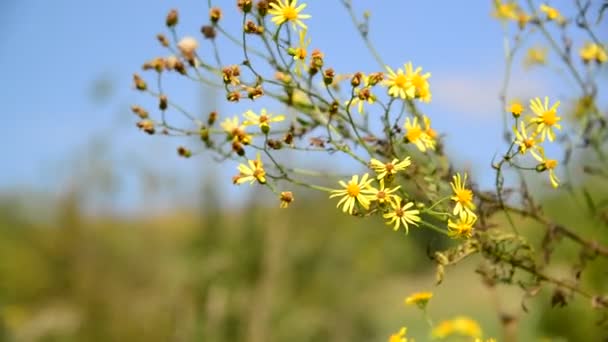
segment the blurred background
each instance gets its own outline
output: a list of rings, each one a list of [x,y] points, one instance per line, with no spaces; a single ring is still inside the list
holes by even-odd
[[[597,340],[606,333],[597,327],[586,302],[576,300],[566,308],[550,309],[550,288],[526,302],[529,313],[521,311],[522,292],[516,288],[486,288],[474,271],[479,260],[472,259],[448,270],[444,284],[434,288],[434,269],[426,251],[449,247],[450,242],[427,231],[413,229],[408,237],[394,232],[377,220],[358,220],[341,214],[325,196],[298,190],[296,201],[288,210],[279,210],[273,196],[254,196],[253,188],[232,186],[235,163],[216,164],[206,154],[183,160],[174,150],[184,144],[196,149],[196,140],[148,136],[138,131],[129,105],[155,106],[155,101],[132,90],[131,77],[147,59],[166,54],[154,37],[164,30],[164,15],[172,8],[180,10],[179,34],[198,37],[200,26],[207,23],[207,1],[177,0],[160,2],[108,0],[101,2],[2,0],[0,4],[0,47],[2,118],[0,185],[0,341],[382,341],[404,324],[420,342],[429,338],[424,316],[413,307],[404,307],[402,299],[413,291],[431,290],[436,294],[428,308],[435,321],[465,314],[481,322],[485,336],[501,337],[499,310],[515,316],[519,339]],[[354,0],[356,11],[371,10],[371,37],[389,65],[396,67],[409,60],[431,72],[432,102],[422,108],[445,135],[446,147],[458,167],[472,172],[481,189],[492,187],[491,158],[501,149],[502,109],[498,98],[504,67],[502,26],[491,17],[492,1],[459,2],[389,0],[379,4]],[[339,1],[309,0],[311,47],[324,50],[327,63],[340,72],[378,71]],[[547,95],[567,103],[575,98],[573,82],[554,70],[524,68],[522,52],[516,62],[508,98]],[[222,94],[195,84],[176,83],[170,98],[204,118],[213,109],[226,116],[241,113],[244,107],[224,102]],[[605,241],[607,237],[564,192],[543,193],[547,180],[539,180],[538,194],[550,215],[577,228],[584,235]],[[606,263],[595,262],[582,278],[593,292],[607,292]],[[234,1],[214,1],[225,10],[224,27],[239,28]],[[556,261],[570,260],[580,251],[564,242]],[[219,38],[220,51],[240,62],[240,51]],[[543,231],[525,221],[520,223],[533,241],[541,240]],[[554,2],[566,14],[575,13],[571,2]],[[608,37],[605,19],[596,31],[604,42]],[[608,186],[594,182],[592,194],[607,193]],[[328,167],[353,172],[338,161],[328,162]],[[525,47],[537,46],[542,40],[532,37]],[[600,94],[600,108],[606,108],[606,94]],[[597,82],[606,85],[605,67]],[[580,179],[579,187],[594,180]]]

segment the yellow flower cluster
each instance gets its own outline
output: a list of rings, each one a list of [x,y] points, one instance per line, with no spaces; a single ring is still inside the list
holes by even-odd
[[[466,187],[467,176],[466,172],[463,177],[459,172],[453,178],[451,184],[453,195],[451,199],[455,204],[452,213],[456,220],[448,219],[448,235],[455,238],[470,238],[472,235],[474,225],[477,219],[477,217],[474,211],[476,207],[473,201],[473,192]]]
[[[424,102],[430,102],[431,98],[430,86],[427,79],[432,75],[429,73],[421,74],[422,68],[420,67],[414,69],[411,62],[408,62],[404,65],[405,73],[403,69],[399,68],[395,71],[387,65],[388,76],[384,83],[388,88],[388,94],[393,97],[404,99],[419,99]]]
[[[406,305],[415,305],[422,309],[425,309],[427,304],[429,301],[433,296],[432,292],[419,292],[409,295],[411,296],[406,297],[404,301]]]
[[[579,51],[579,55],[584,63],[589,63],[594,61],[598,64],[603,64],[608,62],[608,55],[605,48],[603,46],[593,43],[587,42]]]
[[[531,16],[521,9],[516,2],[508,1],[510,2],[505,2],[498,0],[494,0],[494,10],[492,14],[494,17],[502,21],[513,21],[517,22],[520,29],[523,29],[530,20]]]

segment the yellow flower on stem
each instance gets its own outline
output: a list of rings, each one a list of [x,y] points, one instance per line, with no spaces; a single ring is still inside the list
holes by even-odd
[[[549,98],[545,96],[544,105],[541,101],[538,97],[529,101],[531,110],[538,116],[534,118],[530,121],[537,124],[536,130],[541,134],[541,139],[543,142],[547,136],[550,142],[555,139],[555,133],[553,132],[553,128],[561,130],[561,126],[558,122],[562,120],[557,114],[557,109],[560,104],[559,100],[556,102],[549,108]]]
[[[242,164],[238,165],[239,174],[232,179],[235,184],[241,184],[249,181],[251,185],[256,181],[261,184],[266,184],[266,173],[263,166],[259,152],[255,160],[248,160],[248,165]]]
[[[382,179],[393,176],[398,172],[404,170],[411,165],[411,160],[409,156],[400,161],[396,158],[391,161],[392,162],[383,163],[376,159],[372,158],[369,163],[369,167],[375,171],[377,175],[377,179]]]
[[[336,207],[344,206],[342,208],[343,212],[347,212],[352,215],[356,203],[359,203],[365,210],[369,209],[371,199],[369,195],[364,193],[364,190],[368,189],[373,179],[368,179],[369,175],[365,173],[359,182],[359,175],[353,175],[350,181],[346,184],[343,180],[338,183],[345,189],[333,190],[331,192],[330,198],[338,197],[342,197]]]
[[[295,30],[297,25],[306,30],[307,26],[303,23],[302,19],[307,19],[311,17],[310,15],[306,14],[299,14],[305,7],[306,9],[307,4],[302,4],[298,6],[298,0],[278,0],[270,3],[270,8],[267,12],[274,17],[270,18],[276,25],[280,25],[286,22],[291,22],[294,30]]]
[[[579,54],[584,63],[588,63],[594,61],[599,64],[607,63],[608,59],[608,56],[605,49],[601,46],[597,44],[588,42],[579,50]]]
[[[549,171],[549,178],[552,186],[556,189],[559,185],[559,178],[555,174],[555,169],[558,165],[558,161],[553,159],[549,159],[545,157],[544,150],[540,149],[538,154],[533,154],[534,158],[540,163],[536,167],[537,172]]]
[[[418,67],[414,70],[412,63],[408,62],[405,66],[405,75],[410,83],[414,89],[414,94],[410,96],[407,92],[409,98],[418,98],[424,102],[430,102],[431,98],[430,86],[427,79],[431,77],[431,73],[421,74],[422,68]]]
[[[428,149],[433,150],[435,149],[435,142],[422,128],[418,122],[418,118],[417,117],[412,120],[410,118],[406,118],[404,127],[406,131],[405,134],[405,138],[407,142],[415,144],[418,149],[422,152],[424,152]]]
[[[292,192],[290,191],[280,192],[280,208],[288,208],[289,205],[294,201],[294,197]]]
[[[524,61],[524,66],[528,68],[537,65],[543,65],[547,63],[547,55],[548,51],[547,48],[539,47],[533,47],[528,49]]]
[[[431,127],[431,120],[427,116],[423,116],[424,130],[430,141],[432,141],[433,146],[435,145],[437,136],[438,135],[436,131],[432,128]]]
[[[457,174],[453,176],[453,182],[450,184],[452,188],[454,195],[450,198],[455,202],[455,206],[453,210],[453,215],[460,215],[461,212],[465,211],[471,215],[475,216],[473,211],[476,207],[473,201],[473,192],[469,189],[466,188],[467,174],[465,173],[463,178],[458,172]]]
[[[541,12],[543,12],[546,16],[547,20],[552,21],[554,21],[561,25],[565,24],[565,19],[557,9],[553,7],[551,7],[546,4],[541,4],[540,7]]]
[[[392,210],[385,214],[383,214],[383,217],[388,220],[386,225],[393,225],[393,228],[396,232],[402,224],[403,225],[407,235],[409,232],[409,224],[417,226],[421,219],[419,216],[419,210],[410,208],[414,206],[414,202],[409,202],[402,206],[401,203],[392,206]]]
[[[464,316],[460,316],[453,319],[443,321],[436,325],[431,334],[435,338],[440,338],[440,339],[455,335],[477,338],[481,337],[482,333],[481,328],[477,322],[470,318]]]
[[[388,72],[387,79],[382,83],[388,87],[388,94],[393,97],[398,97],[404,99],[410,98],[414,98],[416,91],[416,87],[412,83],[408,76],[404,73],[403,69],[399,68],[396,72],[391,68],[387,66],[386,68]]]
[[[393,334],[389,337],[388,342],[408,342],[408,340],[406,337],[407,329],[406,327],[402,327],[399,331],[399,332]]]
[[[258,125],[263,133],[266,134],[270,131],[270,123],[285,121],[285,115],[280,115],[274,116],[266,111],[266,109],[261,109],[260,115],[255,114],[253,111],[249,110],[242,115],[247,119],[247,120],[242,123],[246,126],[251,125]]]
[[[245,130],[245,126],[240,124],[238,116],[235,116],[231,118],[226,118],[220,125],[225,132],[226,132],[229,139],[248,145],[251,141],[251,135],[247,134]]]
[[[371,88],[367,86],[361,89],[357,88],[354,91],[354,96],[352,100],[345,101],[345,106],[348,106],[349,102],[352,106],[357,106],[357,109],[360,114],[363,114],[363,107],[365,102],[371,105],[375,103],[376,99],[375,95],[371,93]]]
[[[512,117],[518,118],[522,114],[524,110],[524,106],[519,101],[515,100],[511,102],[509,108],[508,106],[507,111],[511,113],[514,116]]]
[[[494,7],[495,9],[492,15],[498,19],[503,21],[512,20],[517,20],[518,16],[517,17],[518,11],[518,7],[517,3],[512,2],[508,2],[504,3],[499,0],[494,0]]]
[[[397,186],[391,189],[386,189],[384,179],[381,179],[379,183],[380,185],[379,190],[371,186],[368,189],[364,190],[363,189],[364,193],[370,196],[370,200],[375,201],[381,205],[388,203],[392,206],[396,206],[401,200],[400,196],[393,194],[402,186]]]
[[[478,218],[474,215],[472,215],[466,211],[460,211],[457,221],[448,220],[448,236],[455,238],[472,238],[473,226]]]
[[[305,60],[308,54],[307,49],[311,42],[311,39],[306,39],[307,30],[304,29],[299,32],[299,46],[295,48],[288,49],[288,53],[293,56],[294,61],[295,59],[296,65],[294,70],[297,76],[302,76],[302,70],[307,71],[307,66]]]
[[[520,127],[519,131],[515,125],[513,129],[515,136],[515,142],[519,147],[519,153],[524,154],[529,150],[531,154],[535,154],[540,147],[541,141],[536,131],[532,132],[532,134],[528,134],[528,130],[524,121],[520,121]]]
[[[416,305],[421,309],[425,309],[426,306],[428,302],[433,296],[432,292],[419,292],[409,295],[411,296],[406,297],[404,301],[406,305]]]

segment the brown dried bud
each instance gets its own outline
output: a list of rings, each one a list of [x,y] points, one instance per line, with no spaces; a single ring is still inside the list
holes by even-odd
[[[164,111],[165,110],[167,109],[168,105],[168,99],[166,95],[162,94],[159,97],[159,109]]]
[[[258,85],[259,86],[253,87],[255,88],[249,87],[248,86],[247,91],[248,97],[249,99],[254,100],[264,95],[264,92],[262,87]]]
[[[361,84],[362,78],[362,73],[358,72],[354,74],[351,80],[351,84],[353,87],[357,87]]]
[[[144,70],[148,70],[153,69],[160,73],[161,72],[163,71],[165,65],[165,61],[162,57],[158,57],[154,59],[143,64],[142,69]]]
[[[213,111],[209,113],[207,122],[210,126],[214,124],[217,119],[218,115],[216,111]]]
[[[178,155],[185,158],[189,158],[192,156],[192,152],[188,149],[186,147],[180,146],[177,149],[177,151]]]
[[[324,63],[324,55],[320,50],[316,49],[311,53],[311,66],[313,66],[317,68],[319,68],[323,67]]]
[[[222,17],[222,13],[221,9],[217,7],[214,7],[210,9],[209,13],[210,19],[212,23],[217,23]]]
[[[368,81],[370,86],[373,86],[383,81],[384,77],[384,74],[381,72],[377,72],[375,73],[371,73],[368,77]]]
[[[143,120],[142,120],[137,123],[137,127],[144,131],[145,132],[151,135],[155,133],[155,128],[153,120],[145,119]]]
[[[339,107],[339,103],[335,101],[333,101],[328,110],[330,115],[335,115],[338,111]]]
[[[238,154],[239,156],[243,156],[245,153],[243,146],[241,143],[235,140],[232,144],[232,150]]]
[[[145,81],[137,74],[134,74],[133,77],[134,84],[135,88],[139,90],[144,91],[147,89],[147,85]]]
[[[214,39],[216,36],[216,31],[214,27],[209,25],[205,25],[201,27],[201,32],[206,39]]]
[[[239,102],[240,98],[241,98],[241,94],[237,91],[232,91],[227,94],[227,100],[230,102]]]
[[[257,8],[258,14],[262,17],[264,17],[268,12],[269,6],[269,2],[265,0],[262,0],[257,3]]]
[[[326,85],[330,85],[332,84],[334,80],[335,74],[334,70],[331,68],[328,69],[324,71],[323,80]]]
[[[223,81],[225,84],[229,84],[236,85],[240,84],[239,75],[240,77],[240,69],[238,65],[233,65],[223,68],[222,71]]]
[[[169,41],[165,35],[160,33],[156,36],[157,39],[163,47],[168,47],[169,45]]]
[[[167,14],[166,21],[167,28],[168,27],[173,27],[177,25],[178,21],[178,14],[177,10],[173,9]]]
[[[141,107],[137,105],[132,105],[131,108],[132,112],[139,116],[141,119],[145,119],[149,117],[149,115],[147,111]]]
[[[242,11],[245,13],[249,13],[251,10],[253,5],[252,0],[237,0],[237,7]]]
[[[287,145],[291,145],[293,143],[293,139],[294,137],[292,132],[287,132],[283,138],[283,142],[287,144]]]
[[[244,28],[244,31],[249,34],[256,34],[260,35],[264,33],[264,28],[260,26],[257,26],[253,21],[249,20],[246,24]]]

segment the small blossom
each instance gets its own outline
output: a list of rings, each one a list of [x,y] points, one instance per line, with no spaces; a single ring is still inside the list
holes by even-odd
[[[388,87],[388,94],[393,97],[397,97],[402,99],[413,98],[416,92],[416,89],[413,85],[408,78],[408,76],[404,73],[403,69],[399,68],[396,72],[388,66],[386,68],[388,72],[387,78],[384,82],[384,85]]]
[[[408,202],[402,206],[401,204],[393,205],[392,210],[382,216],[387,220],[387,225],[393,225],[393,228],[396,232],[402,224],[407,234],[409,232],[409,224],[415,225],[416,227],[421,220],[419,216],[419,210],[415,209],[409,209],[414,206],[414,202]]]
[[[481,328],[477,322],[470,318],[464,316],[460,316],[453,319],[443,321],[436,325],[431,334],[435,338],[445,338],[449,336],[461,336],[477,338],[481,337],[482,333]]]
[[[294,197],[292,192],[290,191],[280,192],[280,208],[286,208],[294,201]]]
[[[537,65],[543,65],[547,63],[547,55],[548,51],[547,48],[539,47],[533,47],[528,49],[526,55],[524,59],[524,66],[528,68]]]
[[[508,111],[516,118],[520,116],[523,113],[524,107],[521,103],[521,102],[515,100],[513,101],[512,101],[508,109],[506,110]]]
[[[251,141],[251,137],[245,130],[245,126],[240,124],[238,116],[235,116],[231,118],[226,118],[220,125],[227,134],[228,138],[235,140],[244,144],[249,144]]]
[[[388,342],[408,342],[408,340],[406,336],[407,332],[407,328],[406,327],[402,327],[398,332],[393,334],[389,337]]]
[[[398,195],[394,194],[401,186],[397,186],[391,189],[386,189],[384,180],[382,179],[379,183],[380,187],[377,189],[371,186],[367,189],[363,190],[365,194],[369,195],[370,200],[375,201],[379,204],[383,205],[387,203],[392,206],[396,206],[401,200],[401,199]]]
[[[547,20],[552,21],[554,21],[561,25],[565,24],[565,19],[557,9],[553,7],[551,7],[546,4],[541,4],[540,9],[546,16]]]
[[[345,105],[357,106],[357,109],[360,114],[363,114],[363,107],[366,102],[371,105],[375,103],[377,97],[371,93],[371,90],[368,86],[363,88],[354,88],[354,96],[352,100],[345,101]]]
[[[475,216],[474,211],[476,207],[473,201],[473,192],[469,189],[466,188],[467,174],[465,173],[463,177],[458,173],[453,176],[453,180],[450,184],[452,188],[454,195],[450,198],[455,202],[455,206],[453,210],[453,215],[460,215],[461,212],[465,211],[469,214]]]
[[[429,87],[428,78],[432,75],[429,73],[421,74],[423,68],[418,67],[414,70],[411,62],[408,62],[405,66],[406,72],[406,76],[409,82],[414,88],[414,95],[409,98],[417,98],[424,102],[430,102],[431,98],[430,85]]]
[[[457,221],[448,220],[448,236],[455,238],[471,238],[472,236],[473,226],[477,220],[476,216],[472,215],[466,211],[461,211],[458,216]]]
[[[410,118],[406,118],[404,127],[406,131],[405,138],[407,142],[415,144],[418,149],[422,152],[424,152],[428,149],[433,150],[435,149],[435,142],[422,128],[418,122],[418,118],[417,117],[412,120]]]
[[[588,63],[594,61],[599,64],[607,63],[608,59],[608,56],[605,49],[600,45],[593,43],[588,42],[579,50],[579,54],[584,63]]]
[[[279,0],[270,3],[271,10],[269,8],[268,13],[272,16],[271,20],[277,25],[280,25],[286,22],[291,22],[294,30],[296,29],[296,25],[303,29],[307,29],[307,27],[302,20],[310,18],[311,16],[307,14],[299,14],[307,5],[306,4],[302,4],[298,6],[298,0]]]
[[[238,167],[239,175],[235,176],[233,180],[234,184],[241,184],[249,181],[251,185],[256,181],[261,184],[266,184],[266,173],[263,166],[259,152],[255,160],[248,160],[248,165],[240,164]]]
[[[371,199],[369,194],[365,194],[363,190],[368,189],[373,179],[368,179],[369,175],[365,173],[359,182],[359,175],[353,175],[350,181],[346,184],[343,180],[338,183],[345,189],[333,190],[331,192],[330,198],[338,197],[342,197],[336,206],[338,207],[342,206],[343,212],[347,212],[352,215],[356,202],[365,209],[369,209]]]
[[[499,0],[494,0],[494,12],[491,14],[498,19],[503,21],[512,20],[517,20],[518,7],[517,3],[511,2],[507,2],[505,3]]]
[[[369,167],[377,173],[377,179],[382,180],[380,179],[389,178],[395,175],[397,172],[405,170],[407,167],[411,165],[411,157],[407,157],[400,161],[396,158],[389,162],[383,163],[376,159],[372,158],[369,163]]]
[[[536,166],[536,170],[539,172],[549,171],[549,177],[551,184],[554,188],[558,188],[560,180],[555,173],[555,169],[558,165],[558,161],[553,159],[549,159],[545,157],[544,150],[540,149],[539,154],[534,154],[533,157],[541,163]]]
[[[558,122],[562,120],[557,114],[557,109],[560,103],[559,101],[555,102],[549,109],[549,100],[546,96],[543,104],[537,96],[537,98],[530,100],[530,108],[537,117],[531,119],[531,122],[537,124],[536,129],[541,135],[541,140],[544,141],[546,137],[552,142],[555,138],[555,134],[553,130],[555,128],[561,131],[561,126]]]
[[[519,147],[519,153],[524,154],[528,151],[534,155],[540,147],[541,140],[540,140],[537,132],[535,131],[528,135],[528,130],[524,121],[520,121],[520,127],[519,131],[515,125],[513,129],[515,136],[515,142]]]
[[[268,133],[270,127],[270,123],[285,121],[285,115],[280,115],[274,116],[266,111],[266,109],[261,109],[260,115],[255,114],[253,111],[249,110],[243,114],[246,119],[242,124],[246,126],[251,125],[258,125],[264,134]]]
[[[433,296],[432,292],[418,292],[412,294],[406,298],[405,299],[404,301],[406,305],[415,305],[419,307],[420,309],[424,309],[426,306],[428,302]]]
[[[295,60],[296,64],[294,71],[295,71],[296,75],[301,76],[302,74],[302,70],[306,71],[307,68],[305,60],[308,54],[307,49],[311,42],[311,39],[306,39],[306,35],[307,31],[304,29],[299,32],[299,47],[289,49],[290,55],[292,55],[294,60]]]

